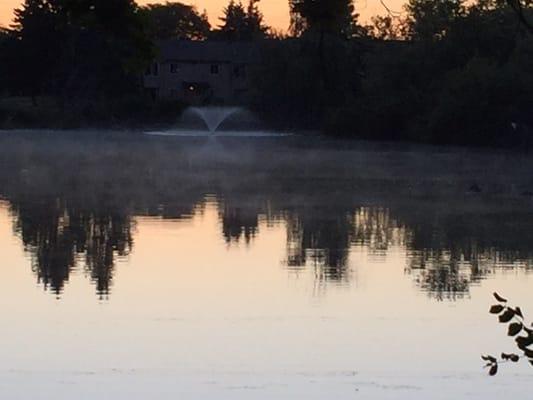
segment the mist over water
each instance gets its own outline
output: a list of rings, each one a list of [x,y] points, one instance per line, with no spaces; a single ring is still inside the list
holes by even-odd
[[[242,107],[216,106],[205,106],[201,107],[189,107],[182,112],[173,128],[163,130],[143,132],[145,135],[152,136],[175,137],[201,137],[208,136],[212,138],[221,137],[260,138],[265,138],[272,137],[277,138],[291,135],[291,133],[268,130],[265,125],[254,113],[247,109]]]
[[[0,243],[5,261],[0,271],[6,285],[0,295],[3,304],[15,304],[4,312],[7,323],[6,340],[28,352],[7,351],[0,363],[0,376],[12,394],[21,392],[19,382],[27,377],[19,371],[31,371],[38,386],[53,394],[63,387],[64,399],[76,391],[60,382],[67,379],[94,396],[100,391],[89,375],[104,381],[115,398],[141,398],[156,381],[169,397],[182,392],[174,387],[177,378],[192,398],[216,398],[223,393],[246,397],[253,386],[258,398],[335,394],[346,397],[356,387],[370,398],[394,397],[402,390],[409,390],[409,398],[443,398],[465,391],[464,375],[480,384],[473,390],[480,396],[503,394],[503,386],[496,389],[484,383],[477,359],[480,353],[502,348],[507,342],[485,313],[493,290],[503,291],[518,304],[527,305],[530,300],[530,274],[533,269],[533,211],[531,161],[518,154],[329,141],[318,138],[269,137],[157,137],[141,135],[86,135],[38,134],[28,133],[3,134],[0,138]],[[21,327],[48,339],[45,352],[30,347],[30,337],[20,334]],[[342,349],[330,343],[331,336],[348,344]],[[83,363],[76,358],[82,348],[87,357]],[[447,376],[447,391],[436,390]],[[518,379],[517,393],[528,385]],[[387,362],[376,356],[387,349]],[[104,378],[112,367],[112,379]]]
[[[134,248],[136,217],[147,217],[186,222],[199,216],[207,206],[214,210],[221,239],[230,244],[251,246],[261,232],[260,222],[283,228],[286,234],[286,254],[282,261],[288,270],[318,268],[320,279],[349,283],[348,270],[350,251],[355,247],[362,247],[377,259],[386,257],[390,248],[404,248],[406,278],[413,277],[419,289],[439,298],[458,298],[467,294],[471,284],[477,284],[497,269],[509,268],[527,271],[531,268],[533,229],[528,222],[533,212],[529,189],[533,182],[528,174],[529,160],[502,154],[435,151],[431,154],[410,150],[347,147],[342,143],[304,140],[284,138],[273,139],[231,138],[214,141],[209,138],[175,139],[90,140],[55,139],[50,143],[13,136],[3,139],[2,195],[14,219],[12,232],[19,237],[31,259],[38,281],[60,295],[70,274],[80,262],[78,255],[85,255],[84,266],[100,295],[110,293],[115,258],[127,257]]]

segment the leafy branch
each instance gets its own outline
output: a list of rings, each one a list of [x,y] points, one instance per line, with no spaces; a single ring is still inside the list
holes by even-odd
[[[489,375],[493,376],[497,374],[499,365],[505,363],[511,362],[515,363],[524,358],[533,366],[533,349],[528,348],[533,344],[533,329],[526,327],[523,314],[520,307],[512,307],[508,305],[507,299],[502,297],[497,293],[493,293],[494,297],[499,303],[492,306],[489,311],[492,314],[497,314],[499,322],[503,324],[508,324],[507,332],[509,336],[515,338],[516,347],[524,354],[520,355],[513,353],[502,353],[499,359],[491,355],[483,355],[481,358],[488,363],[484,367],[489,369]]]

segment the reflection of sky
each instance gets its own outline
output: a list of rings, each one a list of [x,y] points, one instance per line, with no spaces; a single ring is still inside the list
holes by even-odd
[[[261,8],[265,16],[266,22],[278,29],[286,29],[289,23],[288,8],[288,0],[261,0]],[[206,9],[210,15],[211,21],[214,25],[218,24],[218,18],[223,8],[229,0],[183,0],[186,4],[191,3],[196,5],[199,10]],[[356,8],[361,15],[363,20],[368,19],[369,15],[382,14],[385,12],[383,7],[378,0],[356,0]],[[12,10],[20,4],[22,0],[0,0],[0,24],[8,25],[12,15]],[[401,8],[402,0],[389,0],[385,2],[391,9],[398,10]],[[157,0],[139,0],[138,4],[157,3]],[[242,1],[246,4],[246,0]]]
[[[0,209],[0,247],[2,251],[0,303],[4,347],[0,364],[2,398],[74,398],[81,394],[96,398],[105,385],[105,394],[117,399],[140,399],[155,388],[158,399],[197,398],[247,398],[245,387],[259,387],[252,398],[348,398],[357,389],[366,398],[398,398],[395,387],[411,399],[439,399],[460,398],[468,392],[471,399],[483,394],[495,399],[509,392],[523,390],[529,383],[530,371],[525,365],[511,366],[498,377],[499,386],[493,385],[480,368],[479,354],[510,349],[508,339],[488,311],[494,289],[512,297],[512,301],[525,306],[531,303],[531,288],[528,276],[519,270],[506,276],[499,273],[471,289],[469,300],[455,303],[434,301],[416,288],[404,271],[407,261],[405,248],[399,244],[377,258],[366,246],[354,245],[349,253],[350,285],[332,286],[321,292],[311,269],[294,273],[284,268],[286,231],[283,225],[260,222],[260,232],[250,244],[229,244],[222,238],[217,210],[210,206],[186,222],[137,217],[134,252],[116,267],[113,292],[108,301],[98,302],[82,270],[73,273],[59,302],[39,287],[12,229],[12,218],[5,207]]]
[[[215,142],[139,139],[126,146],[124,142],[65,137],[26,140],[20,135],[1,138],[0,196],[7,200],[0,208],[0,307],[3,343],[9,343],[0,352],[0,398],[55,400],[78,398],[146,399],[299,399],[352,398],[356,390],[362,399],[496,399],[525,392],[531,386],[531,371],[526,364],[513,365],[492,381],[481,370],[480,354],[512,351],[513,344],[488,310],[495,290],[527,310],[531,300],[531,202],[519,192],[532,184],[530,161],[526,157],[489,152],[385,149],[368,145],[309,141],[309,148],[287,139],[273,142],[219,139]],[[48,276],[57,278],[58,298],[39,278]],[[466,192],[474,178],[485,190],[483,196]],[[109,293],[96,287],[101,278],[109,277]],[[512,185],[515,195],[505,194]]]

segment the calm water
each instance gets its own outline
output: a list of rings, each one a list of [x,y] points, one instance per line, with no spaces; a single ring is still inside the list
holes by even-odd
[[[331,398],[400,399],[501,398],[533,389],[533,369],[524,364],[506,366],[496,378],[487,378],[478,355],[513,350],[513,344],[488,311],[495,289],[533,314],[533,162],[524,156],[492,152],[335,142],[304,138],[162,138],[115,134],[89,139],[88,135],[20,132],[0,135],[0,304],[2,319],[0,362],[0,398],[11,399],[227,399],[322,399]]]

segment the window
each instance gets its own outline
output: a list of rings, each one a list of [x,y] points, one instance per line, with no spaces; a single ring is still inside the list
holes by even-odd
[[[171,63],[170,66],[170,73],[175,74],[179,72],[179,65],[176,63]]]
[[[159,67],[158,63],[154,63],[153,66],[153,74],[154,76],[158,76],[159,71]]]
[[[234,76],[237,78],[245,78],[246,76],[246,69],[245,65],[236,65],[238,66],[234,66],[233,71]]]
[[[212,64],[211,67],[211,74],[218,74],[219,72],[219,65],[215,64]]]

